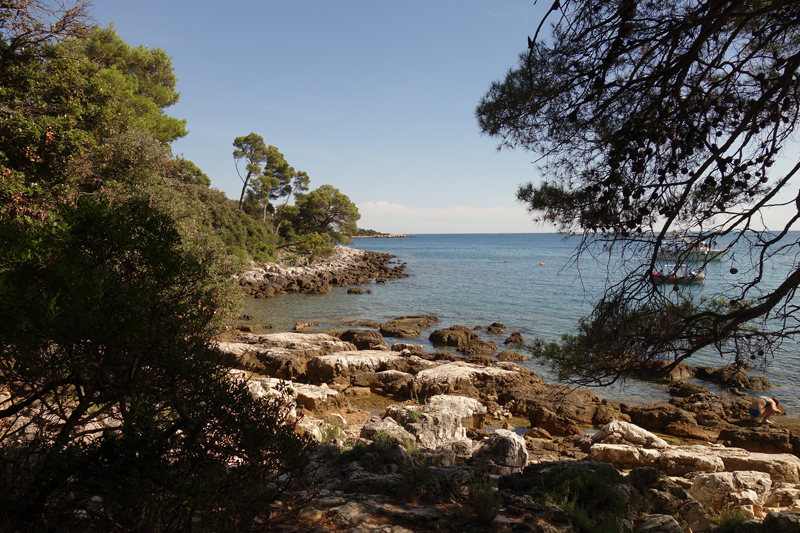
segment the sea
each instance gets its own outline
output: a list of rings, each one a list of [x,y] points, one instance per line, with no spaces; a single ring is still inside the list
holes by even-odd
[[[371,290],[371,294],[347,294],[347,287],[336,287],[322,295],[289,294],[267,299],[245,298],[243,312],[254,316],[254,321],[272,324],[276,331],[290,330],[296,322],[308,322],[320,325],[312,329],[342,328],[344,323],[367,320],[384,322],[396,317],[412,315],[435,315],[440,321],[416,339],[385,339],[388,343],[405,342],[424,345],[426,351],[435,351],[427,338],[433,330],[455,325],[486,327],[495,322],[503,323],[510,332],[520,332],[527,341],[537,336],[546,341],[558,340],[564,334],[575,333],[579,319],[590,314],[593,304],[608,285],[621,275],[614,268],[613,253],[583,254],[577,261],[574,253],[582,237],[550,233],[516,233],[512,234],[420,234],[405,238],[367,238],[354,240],[354,248],[393,254],[392,266],[405,263],[408,277],[362,287]],[[777,396],[790,417],[800,417],[800,347],[791,339],[775,355],[766,368],[751,370],[751,375],[768,377],[775,386],[764,394]],[[623,383],[592,389],[600,396],[609,400],[642,403],[669,400],[667,384],[628,379]],[[748,251],[734,248],[723,260],[708,263],[705,283],[685,289],[699,296],[715,294],[734,278]],[[761,284],[766,288],[776,286],[791,268],[796,268],[796,256],[784,257],[768,262]],[[730,362],[707,350],[685,361],[695,366],[723,366]],[[557,377],[546,364],[533,360],[521,364],[540,375],[547,383],[558,383]],[[501,344],[507,335],[487,336],[484,330],[481,337]],[[721,392],[714,384],[697,381],[713,392]],[[790,232],[789,239],[800,238],[800,232]]]

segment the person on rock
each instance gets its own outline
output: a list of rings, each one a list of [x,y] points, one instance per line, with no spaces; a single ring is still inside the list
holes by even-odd
[[[770,424],[774,423],[769,418],[776,413],[780,413],[778,406],[780,401],[775,397],[758,396],[760,397],[754,399],[748,411],[754,422],[759,422],[759,417],[761,423],[766,423]]]

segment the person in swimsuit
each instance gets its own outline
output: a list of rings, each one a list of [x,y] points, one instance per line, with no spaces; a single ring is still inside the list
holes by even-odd
[[[758,396],[758,398],[754,399],[748,411],[754,422],[759,422],[759,417],[761,423],[765,423],[772,424],[773,422],[767,419],[773,415],[780,412],[778,408],[779,400],[775,397]]]

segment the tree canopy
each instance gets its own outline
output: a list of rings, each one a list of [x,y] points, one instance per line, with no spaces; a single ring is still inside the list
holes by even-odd
[[[613,381],[640,362],[665,359],[674,364],[709,346],[734,363],[754,359],[765,364],[782,339],[797,334],[798,309],[793,299],[800,277],[793,250],[800,244],[785,233],[800,216],[800,196],[790,182],[800,170],[800,161],[790,143],[800,117],[800,4],[791,0],[722,0],[610,1],[566,0],[553,3],[515,66],[502,81],[493,83],[475,111],[482,132],[500,139],[500,148],[521,148],[538,154],[543,181],[520,186],[517,196],[538,220],[554,223],[563,231],[586,230],[578,255],[603,246],[613,249],[623,280],[611,284],[566,351],[584,353],[584,364],[575,371],[582,382]],[[648,278],[673,230],[689,239],[688,245],[723,239],[750,251],[721,295],[685,305],[686,297],[652,287]],[[765,263],[783,254],[793,265],[777,288],[761,284]],[[779,207],[786,215],[782,226],[764,232],[764,218]],[[549,355],[567,367],[575,358],[555,349]],[[551,33],[539,35],[549,20]]]
[[[163,110],[178,101],[171,61],[162,50],[127,46],[112,28],[87,27],[86,4],[30,1],[0,4],[0,326],[0,479],[4,488],[0,516],[4,530],[31,531],[53,528],[63,531],[245,531],[302,467],[311,442],[295,434],[289,397],[280,393],[266,400],[253,398],[246,382],[230,378],[228,363],[214,341],[236,310],[240,292],[231,279],[248,256],[270,256],[276,239],[262,224],[236,209],[236,202],[207,186],[209,179],[190,161],[173,157],[168,142],[185,134],[184,121],[167,116]]]

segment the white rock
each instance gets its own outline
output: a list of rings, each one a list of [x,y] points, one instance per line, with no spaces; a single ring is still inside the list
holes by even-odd
[[[696,476],[689,492],[694,498],[706,504],[712,509],[721,510],[729,506],[737,508],[748,514],[751,518],[761,514],[761,510],[770,492],[772,482],[768,474],[761,472],[741,471],[739,472],[727,472],[703,473]]]
[[[648,448],[665,449],[669,446],[667,442],[648,431],[631,423],[619,420],[615,420],[607,424],[590,437],[593,442],[599,442],[611,444],[623,444],[628,443],[641,446]]]

